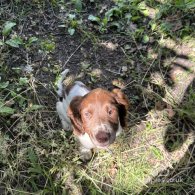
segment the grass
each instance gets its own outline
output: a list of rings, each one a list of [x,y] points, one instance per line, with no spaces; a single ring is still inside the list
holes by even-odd
[[[129,1],[122,0],[101,2],[97,1],[82,1],[78,0],[65,2],[56,0],[48,1],[35,0],[30,2],[19,1],[1,2],[0,18],[0,194],[164,194],[189,194],[194,192],[194,131],[195,111],[194,66],[194,5],[193,1],[141,1],[137,0]],[[99,87],[110,89],[114,86],[123,88],[130,101],[130,107],[127,127],[122,134],[108,150],[95,150],[92,160],[84,165],[79,158],[78,145],[74,137],[71,133],[63,131],[56,112],[55,105],[57,99],[55,91],[55,80],[65,67],[71,68],[71,78],[77,78],[92,88]]]

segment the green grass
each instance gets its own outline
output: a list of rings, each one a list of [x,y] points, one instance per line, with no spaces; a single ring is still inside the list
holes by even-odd
[[[82,1],[78,0],[65,2],[60,0],[44,1],[36,0],[29,2],[19,0],[10,2],[2,1],[0,11],[0,174],[0,194],[114,194],[175,194],[194,193],[194,139],[195,119],[194,112],[195,108],[194,73],[194,5],[193,1],[142,1],[136,0],[130,1],[122,0],[101,2],[97,1]],[[78,145],[73,135],[69,132],[63,131],[56,112],[55,105],[57,99],[55,91],[55,81],[61,71],[67,67],[71,69],[71,78],[77,78],[93,88],[98,87],[111,88],[112,84],[119,87],[123,87],[130,101],[130,107],[127,127],[108,150],[95,150],[93,158],[87,163],[82,163],[79,158]]]

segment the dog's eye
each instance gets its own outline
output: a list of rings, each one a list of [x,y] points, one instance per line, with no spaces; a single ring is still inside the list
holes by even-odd
[[[114,110],[112,109],[108,109],[108,115],[111,116],[113,114]]]
[[[84,112],[84,117],[89,119],[91,117],[91,113],[87,112]]]

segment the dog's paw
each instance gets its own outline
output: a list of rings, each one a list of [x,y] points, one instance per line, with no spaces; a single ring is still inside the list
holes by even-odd
[[[92,157],[92,153],[91,149],[83,148],[85,147],[80,147],[80,159],[84,162],[89,161]]]

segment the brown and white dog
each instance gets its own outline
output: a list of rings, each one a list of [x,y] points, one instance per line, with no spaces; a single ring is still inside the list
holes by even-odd
[[[78,81],[69,86],[64,86],[63,81],[69,71],[67,68],[65,71],[61,73],[61,79],[58,83],[58,90],[59,100],[56,105],[57,111],[61,120],[62,124],[64,130],[72,130],[78,139],[81,145],[80,149],[81,153],[81,157],[84,161],[90,159],[92,155],[91,150],[93,148],[106,148],[115,141],[116,136],[119,135],[125,125],[125,121],[127,113],[128,105],[128,101],[126,96],[118,89],[114,89],[112,92],[99,88],[93,90],[89,90],[82,82]]]

